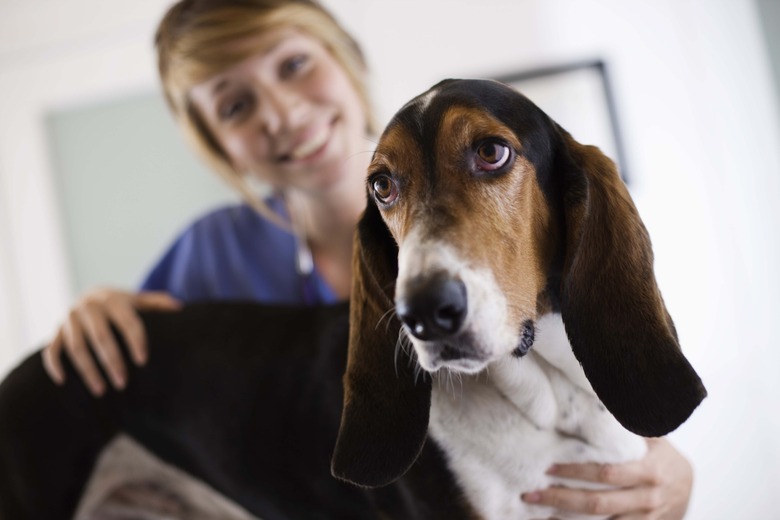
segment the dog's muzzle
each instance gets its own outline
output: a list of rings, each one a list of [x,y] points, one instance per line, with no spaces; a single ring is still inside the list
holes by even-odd
[[[444,340],[458,333],[463,325],[468,311],[466,287],[462,281],[449,277],[444,272],[429,277],[412,279],[404,296],[396,301],[396,310],[399,317],[411,335],[422,341],[439,341]]]

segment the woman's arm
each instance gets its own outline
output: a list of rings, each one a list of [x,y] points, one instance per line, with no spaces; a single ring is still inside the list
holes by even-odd
[[[171,311],[180,308],[180,302],[164,292],[143,292],[137,293],[105,288],[86,293],[74,306],[53,340],[43,351],[43,362],[49,376],[58,384],[64,383],[65,375],[62,364],[61,356],[63,349],[93,395],[100,396],[105,392],[105,383],[89,350],[90,345],[98,361],[108,375],[111,383],[118,390],[124,388],[126,381],[126,369],[118,346],[111,329],[112,324],[126,341],[133,361],[138,365],[144,364],[148,354],[144,329],[137,310],[154,310]]]
[[[604,491],[596,491],[562,487],[555,487],[524,494],[522,498],[526,502],[547,505],[563,510],[592,514],[610,515],[619,520],[651,519],[656,520],[679,520],[683,518],[687,509],[691,493],[693,480],[693,470],[688,460],[664,438],[647,439],[648,451],[643,460],[621,464],[563,464],[554,466],[548,473],[562,477],[613,485],[620,489]]]

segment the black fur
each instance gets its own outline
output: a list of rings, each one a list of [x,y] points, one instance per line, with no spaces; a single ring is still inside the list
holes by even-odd
[[[65,387],[55,386],[45,373],[39,353],[32,354],[0,383],[0,520],[60,520],[71,517],[101,449],[120,431],[127,433],[164,460],[196,476],[262,519],[373,519],[382,514],[396,519],[435,518],[422,513],[444,497],[425,487],[425,475],[371,493],[334,479],[330,474],[330,457],[337,433],[342,397],[341,378],[346,360],[348,309],[346,304],[317,308],[268,307],[251,304],[195,304],[175,313],[143,313],[150,346],[149,364],[139,370],[125,357],[129,369],[128,386],[124,392],[109,391],[103,398],[93,398],[69,364]]]

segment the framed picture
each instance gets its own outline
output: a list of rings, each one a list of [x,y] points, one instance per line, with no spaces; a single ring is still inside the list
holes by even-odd
[[[494,79],[511,85],[530,99],[581,143],[595,145],[616,162],[624,182],[628,180],[628,168],[621,135],[618,117],[606,65],[601,59],[526,70],[494,77]]]

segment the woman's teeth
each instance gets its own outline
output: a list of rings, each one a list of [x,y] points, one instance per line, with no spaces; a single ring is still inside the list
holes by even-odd
[[[330,127],[324,126],[315,134],[309,139],[294,149],[288,156],[293,160],[298,160],[307,157],[320,148],[327,142],[330,133],[329,128]]]

